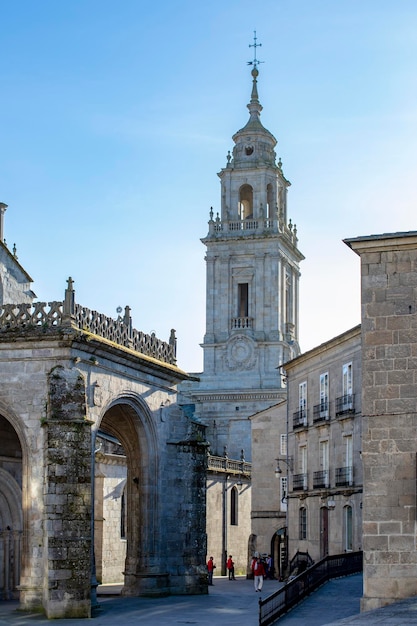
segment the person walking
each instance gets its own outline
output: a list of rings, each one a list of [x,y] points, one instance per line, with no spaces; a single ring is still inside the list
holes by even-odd
[[[228,571],[229,576],[229,580],[236,580],[235,578],[234,567],[234,563],[232,559],[232,555],[229,555],[226,566]]]
[[[259,556],[253,564],[254,583],[255,591],[257,592],[261,592],[263,584],[263,580],[265,575],[265,569],[263,564]]]
[[[210,557],[207,563],[208,579],[208,585],[213,585],[213,576],[214,570],[216,567],[213,556],[210,556]]]

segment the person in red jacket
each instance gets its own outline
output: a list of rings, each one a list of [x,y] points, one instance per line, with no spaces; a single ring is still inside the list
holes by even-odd
[[[261,592],[263,584],[263,580],[265,575],[265,569],[263,564],[259,556],[253,563],[252,569],[254,576],[254,586],[256,592]]]
[[[208,577],[208,585],[213,585],[213,576],[214,570],[216,567],[216,565],[214,563],[213,555],[212,557],[211,555],[207,563]]]
[[[235,578],[234,567],[234,563],[232,559],[232,555],[229,555],[229,557],[226,564],[229,576],[229,580],[236,580]]]

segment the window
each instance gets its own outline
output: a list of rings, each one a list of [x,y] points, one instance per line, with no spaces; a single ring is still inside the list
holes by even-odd
[[[343,365],[342,378],[343,391],[342,389],[343,397],[343,409],[351,409],[353,405],[352,402],[353,389],[352,376],[352,362]]]
[[[307,488],[307,447],[308,446],[304,445],[299,447],[299,465],[302,484],[302,487],[305,491]]]
[[[287,454],[287,435],[285,434],[281,434],[280,437],[280,455],[282,456],[286,456]]]
[[[230,499],[230,524],[233,525],[238,525],[238,491],[236,487],[231,488]]]
[[[329,376],[327,372],[320,375],[320,417],[328,417],[329,411]]]
[[[300,540],[307,539],[307,510],[304,506],[299,509],[299,538]]]
[[[353,439],[352,435],[346,435],[345,438],[345,457],[346,477],[350,486],[353,484]]]
[[[306,424],[307,423],[306,419],[307,409],[307,381],[305,381],[299,384],[299,407],[300,417],[304,419],[304,423]]]
[[[329,440],[319,441],[319,446],[320,468],[321,476],[320,476],[322,484],[326,487],[330,486],[329,485]]]
[[[345,506],[344,509],[344,550],[348,552],[353,550],[353,537],[352,514],[352,506]]]
[[[244,318],[248,317],[248,299],[249,287],[248,283],[238,283],[238,317]]]

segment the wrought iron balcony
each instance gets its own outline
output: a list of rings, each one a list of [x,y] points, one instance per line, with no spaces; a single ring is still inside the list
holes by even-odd
[[[320,404],[313,406],[313,421],[314,423],[322,421],[328,421],[330,418],[329,407],[329,403],[326,399],[325,401],[320,402]]]
[[[335,486],[338,487],[349,486],[353,486],[354,483],[353,478],[353,466],[348,466],[346,467],[342,467],[336,468],[335,482]]]
[[[298,428],[302,428],[307,426],[307,410],[305,409],[300,409],[300,410],[293,413],[293,427],[294,429]]]
[[[315,471],[313,475],[313,488],[327,488],[330,486],[329,477],[329,470],[323,470],[319,471]]]
[[[301,474],[294,474],[293,477],[293,491],[303,491],[307,490],[308,486],[308,482],[307,473],[303,473]]]
[[[336,416],[351,415],[355,413],[355,394],[347,394],[340,397],[336,398]]]

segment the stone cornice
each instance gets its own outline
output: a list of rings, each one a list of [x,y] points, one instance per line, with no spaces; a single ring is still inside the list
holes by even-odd
[[[262,519],[281,518],[285,519],[287,514],[283,511],[270,510],[266,511],[256,511],[252,510],[251,513],[251,519]]]
[[[242,391],[238,393],[232,392],[213,391],[213,392],[193,390],[182,392],[184,396],[192,396],[203,402],[217,402],[258,401],[262,400],[275,402],[283,398],[286,394],[286,390],[278,389],[275,391],[261,391],[251,390],[246,392]]]

